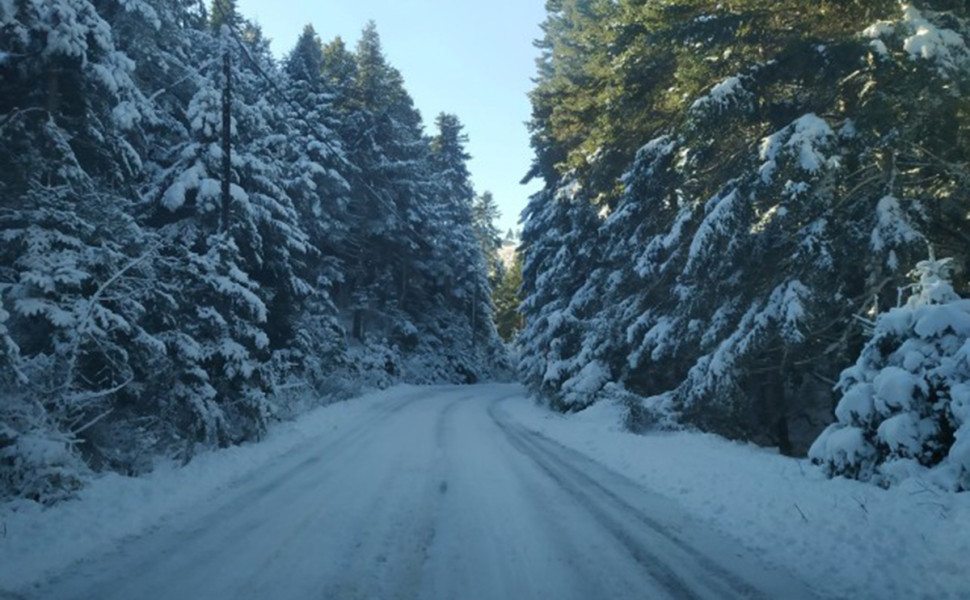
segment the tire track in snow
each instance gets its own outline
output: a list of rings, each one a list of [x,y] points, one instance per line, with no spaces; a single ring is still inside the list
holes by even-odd
[[[732,598],[767,599],[773,598],[726,569],[679,537],[677,531],[645,514],[609,486],[621,479],[626,488],[637,488],[635,484],[582,456],[582,461],[596,477],[574,465],[577,453],[537,433],[511,423],[499,410],[500,399],[489,404],[488,414],[514,447],[532,461],[562,489],[572,497],[625,547],[636,562],[674,598],[688,600]],[[801,591],[786,590],[786,598],[810,597]]]
[[[591,550],[599,543],[613,541],[595,524],[571,518],[581,514],[557,486],[550,484],[536,466],[508,443],[500,429],[490,421],[485,409],[493,401],[522,395],[510,392],[508,386],[481,386],[473,400],[452,408],[444,444],[449,487],[442,497],[436,537],[430,550],[420,600],[514,599],[521,600],[615,598],[644,599],[644,591],[656,586],[629,568],[619,573],[607,562],[591,560]]]
[[[549,458],[547,454],[530,443],[523,434],[495,415],[493,408],[494,404],[489,409],[489,415],[504,433],[511,445],[532,461],[555,482],[557,486],[577,501],[606,529],[626,548],[637,563],[641,565],[651,578],[665,589],[674,598],[686,600],[697,600],[701,598],[672,570],[666,566],[666,562],[636,540],[593,498],[570,480],[569,473],[564,471],[561,461]]]
[[[337,430],[324,428],[319,436],[298,446],[219,491],[210,505],[196,506],[157,527],[154,535],[135,538],[106,556],[95,557],[31,597],[110,600],[203,598],[214,600],[452,599],[635,598],[794,598],[793,594],[761,593],[745,581],[765,582],[749,569],[759,561],[732,559],[733,547],[712,533],[710,546],[697,533],[698,524],[673,505],[585,457],[510,420],[500,408],[502,401],[526,398],[503,385],[403,390],[366,406]]]
[[[73,598],[127,598],[119,593],[128,582],[136,584],[144,575],[153,573],[159,557],[130,550],[142,544],[156,544],[171,570],[190,572],[196,567],[197,557],[215,556],[226,547],[252,538],[266,525],[267,519],[278,507],[287,505],[286,498],[296,498],[322,488],[337,474],[342,457],[371,445],[381,426],[416,402],[443,393],[439,390],[422,389],[376,404],[364,417],[321,444],[319,439],[311,439],[282,454],[273,463],[287,466],[270,469],[271,476],[259,469],[215,492],[214,501],[202,516],[186,520],[183,513],[173,514],[138,536],[125,540],[120,548],[96,557],[89,557],[45,585],[45,590],[59,590],[56,597]],[[291,540],[305,534],[307,528],[327,510],[326,504],[321,502],[305,515],[287,515],[297,519],[282,539]],[[102,573],[92,570],[92,566],[106,560],[128,565],[109,582]],[[285,556],[284,545],[280,545],[246,581],[253,581]],[[180,551],[187,547],[193,550],[189,555]],[[74,586],[62,585],[66,580],[74,581]]]

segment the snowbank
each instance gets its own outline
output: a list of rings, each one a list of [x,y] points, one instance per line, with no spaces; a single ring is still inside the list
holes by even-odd
[[[651,489],[680,503],[687,511],[758,553],[765,562],[782,566],[816,587],[821,593],[840,598],[970,599],[970,580],[965,569],[970,550],[970,493],[947,494],[913,479],[889,491],[846,479],[828,480],[806,460],[794,460],[757,446],[729,442],[714,435],[691,433],[657,433],[640,436],[622,431],[622,408],[603,402],[570,417],[554,414],[525,400],[505,403],[503,409],[530,428],[583,453]]]

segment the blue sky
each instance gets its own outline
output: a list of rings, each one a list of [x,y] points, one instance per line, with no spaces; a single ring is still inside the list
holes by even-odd
[[[531,42],[540,36],[539,24],[544,18],[544,0],[492,0],[488,2],[466,2],[462,0],[237,0],[242,14],[259,22],[267,36],[272,39],[274,53],[281,56],[291,49],[305,24],[310,22],[325,42],[339,35],[353,48],[367,20],[375,19],[388,60],[401,71],[408,88],[428,127],[441,110],[459,115],[470,138],[468,150],[473,156],[470,167],[477,191],[492,190],[503,213],[498,225],[503,232],[515,226],[529,195],[539,186],[534,182],[529,186],[518,185],[531,163],[532,154],[525,125],[532,112],[526,94],[531,89],[537,53]]]

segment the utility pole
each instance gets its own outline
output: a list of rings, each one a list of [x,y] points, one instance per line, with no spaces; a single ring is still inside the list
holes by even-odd
[[[477,316],[479,289],[477,279],[474,275],[474,271],[472,271],[472,279],[474,290],[471,319],[472,329],[472,347],[476,348],[477,320]]]
[[[227,25],[222,25],[223,66],[222,124],[221,212],[221,231],[228,233],[230,224],[231,188],[231,103],[232,99],[231,66],[231,59],[229,45],[229,31]]]

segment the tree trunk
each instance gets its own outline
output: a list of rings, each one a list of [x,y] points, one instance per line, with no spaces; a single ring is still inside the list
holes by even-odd
[[[793,448],[790,437],[789,424],[789,400],[791,391],[786,373],[787,370],[784,365],[780,372],[773,376],[777,379],[772,386],[773,390],[772,397],[767,400],[774,403],[777,408],[777,419],[775,423],[775,437],[780,453],[784,456],[793,456]]]
[[[352,334],[355,339],[362,341],[364,334],[364,313],[363,309],[358,308],[354,310]]]

